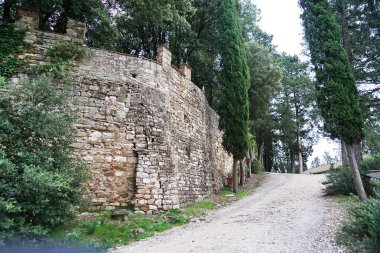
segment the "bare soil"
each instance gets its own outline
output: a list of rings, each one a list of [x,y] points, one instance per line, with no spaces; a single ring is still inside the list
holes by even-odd
[[[335,243],[335,235],[344,216],[344,209],[333,199],[323,195],[323,187],[321,183],[324,179],[324,175],[269,174],[265,183],[249,196],[229,206],[218,209],[207,214],[202,218],[182,227],[172,229],[148,239],[134,243],[128,246],[119,247],[110,251],[114,253],[137,253],[141,252],[158,253],[185,253],[189,252],[200,253],[216,252],[221,253],[241,252],[262,253],[274,252],[283,253],[303,253],[308,252],[329,253],[344,252],[344,248]]]

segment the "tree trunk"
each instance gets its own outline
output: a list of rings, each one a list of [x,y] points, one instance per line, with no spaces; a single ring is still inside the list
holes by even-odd
[[[3,4],[3,19],[4,21],[8,21],[8,23],[11,19],[11,4],[12,6],[11,0],[5,0]]]
[[[55,32],[61,33],[65,33],[66,32],[68,19],[71,13],[72,4],[72,0],[63,0],[63,10],[57,20],[57,22],[54,28]]]
[[[248,159],[248,167],[247,169],[248,173],[247,177],[248,175],[248,178],[251,178],[252,172],[252,164],[253,154],[252,149],[250,146],[247,153]]]
[[[245,174],[246,168],[245,164],[246,162],[246,158],[244,158],[244,159],[240,161],[240,185],[243,186],[244,186],[245,182]]]
[[[298,154],[299,171],[299,174],[302,174],[303,172],[303,163],[302,150],[302,146],[300,134],[300,128],[301,127],[297,126],[298,130],[297,128],[297,138]]]
[[[233,192],[235,192],[236,194],[237,190],[238,183],[237,180],[237,166],[239,161],[234,157],[233,158],[233,173],[232,171],[233,177]]]
[[[357,164],[355,155],[354,144],[346,142],[345,142],[349,161],[352,175],[354,179],[355,184],[355,188],[360,199],[363,201],[367,199],[367,196],[363,186],[363,184]]]
[[[362,155],[361,143],[357,143],[359,144],[354,144],[354,148],[356,161],[359,169],[360,169],[361,165]]]
[[[349,165],[348,157],[347,152],[346,145],[344,141],[342,139],[341,141],[341,145],[342,165],[345,166]]]
[[[260,143],[259,152],[259,156],[258,158],[260,162],[260,164],[263,168],[265,166],[264,163],[264,142],[262,142]]]
[[[345,50],[348,57],[349,61],[352,67],[353,61],[353,56],[351,47],[351,43],[349,34],[348,23],[348,19],[347,21],[348,16],[347,7],[343,0],[338,0],[340,16],[341,20],[342,30],[343,46]]]
[[[295,174],[295,168],[294,163],[295,165],[294,155],[294,151],[292,147],[290,150],[290,167],[291,173]]]

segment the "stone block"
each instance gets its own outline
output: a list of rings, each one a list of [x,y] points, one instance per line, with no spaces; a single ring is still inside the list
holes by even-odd
[[[158,210],[158,207],[154,205],[149,205],[149,209],[151,210],[155,210],[154,211]]]
[[[148,184],[152,183],[151,182],[151,179],[147,178],[143,178],[142,182],[143,180],[143,183]]]

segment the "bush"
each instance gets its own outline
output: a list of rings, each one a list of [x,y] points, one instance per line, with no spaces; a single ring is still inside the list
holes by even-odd
[[[75,161],[72,155],[73,149],[71,145],[75,137],[73,126],[75,119],[72,111],[67,102],[71,89],[63,82],[58,82],[53,77],[44,74],[31,81],[24,81],[22,85],[14,86],[8,85],[5,93],[0,94],[0,196],[0,244],[11,242],[17,239],[25,240],[29,237],[33,238],[46,235],[51,228],[65,223],[74,217],[75,206],[81,201],[81,185],[85,178],[85,169]]]
[[[346,222],[342,227],[343,235],[346,238],[345,243],[353,247],[357,249],[355,250],[374,252],[380,252],[380,199],[378,195],[376,198],[370,198],[363,202],[357,202],[351,205],[348,210],[349,216]],[[359,248],[364,247],[364,250]]]
[[[361,164],[361,170],[365,172],[367,172],[371,170],[380,170],[380,154],[375,154],[375,155],[368,157],[364,158]]]
[[[346,195],[355,194],[356,192],[354,181],[349,167],[344,167],[340,169],[338,169],[330,170],[327,175],[327,179],[322,183],[326,186],[325,193],[328,195]]]
[[[78,60],[82,58],[88,57],[90,55],[90,51],[86,48],[82,48],[77,46],[76,44],[64,42],[60,42],[62,43],[57,43],[52,46],[51,48],[47,49],[46,55],[50,58],[50,62],[54,64],[65,62],[77,61]]]
[[[72,70],[76,63],[76,61],[86,57],[89,57],[91,53],[88,48],[84,48],[72,43],[64,42],[55,43],[51,48],[47,49],[45,55],[49,57],[49,61],[45,64],[32,66],[33,72],[38,75],[48,73],[53,76],[57,78],[64,79],[71,76],[67,74]]]
[[[356,191],[353,178],[351,174],[351,171],[349,167],[345,167],[341,169],[329,170],[326,181],[322,183],[327,186],[325,191],[327,195],[345,195],[356,194]],[[369,170],[374,170],[379,169],[378,164],[380,164],[380,156],[378,153],[377,155],[370,157],[365,158],[361,163],[360,172],[365,189],[369,189],[370,185],[366,185],[366,181],[364,179],[364,175],[368,173]]]
[[[259,160],[255,159],[253,159],[252,162],[252,172],[257,174],[260,173],[264,171],[264,169],[261,165]]]
[[[21,48],[27,44],[24,41],[25,31],[17,28],[13,23],[0,22],[0,76],[8,78],[15,74],[20,66],[20,64],[16,56],[16,54],[20,52]]]

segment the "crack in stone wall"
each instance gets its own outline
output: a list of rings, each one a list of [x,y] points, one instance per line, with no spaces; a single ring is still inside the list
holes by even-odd
[[[112,208],[133,204],[136,212],[151,213],[161,210],[176,209],[203,198],[222,187],[227,173],[232,167],[232,160],[222,147],[222,134],[218,128],[219,117],[209,106],[202,90],[191,82],[191,69],[186,63],[177,68],[171,66],[171,53],[167,47],[162,46],[158,48],[157,62],[99,49],[91,49],[91,57],[80,61],[75,71],[78,78],[73,101],[78,113],[79,119],[76,125],[77,132],[76,151],[77,159],[88,164],[92,180],[84,185],[85,193],[84,197],[92,202],[95,206],[103,208]],[[84,27],[82,23],[70,20],[68,33],[64,35],[38,31],[35,24],[39,18],[32,12],[20,11],[22,18],[18,21],[20,26],[28,28],[26,39],[32,45],[18,58],[27,59],[32,64],[44,64],[47,60],[43,53],[57,41],[66,41],[83,44]],[[12,79],[16,84],[25,73],[21,72]]]

